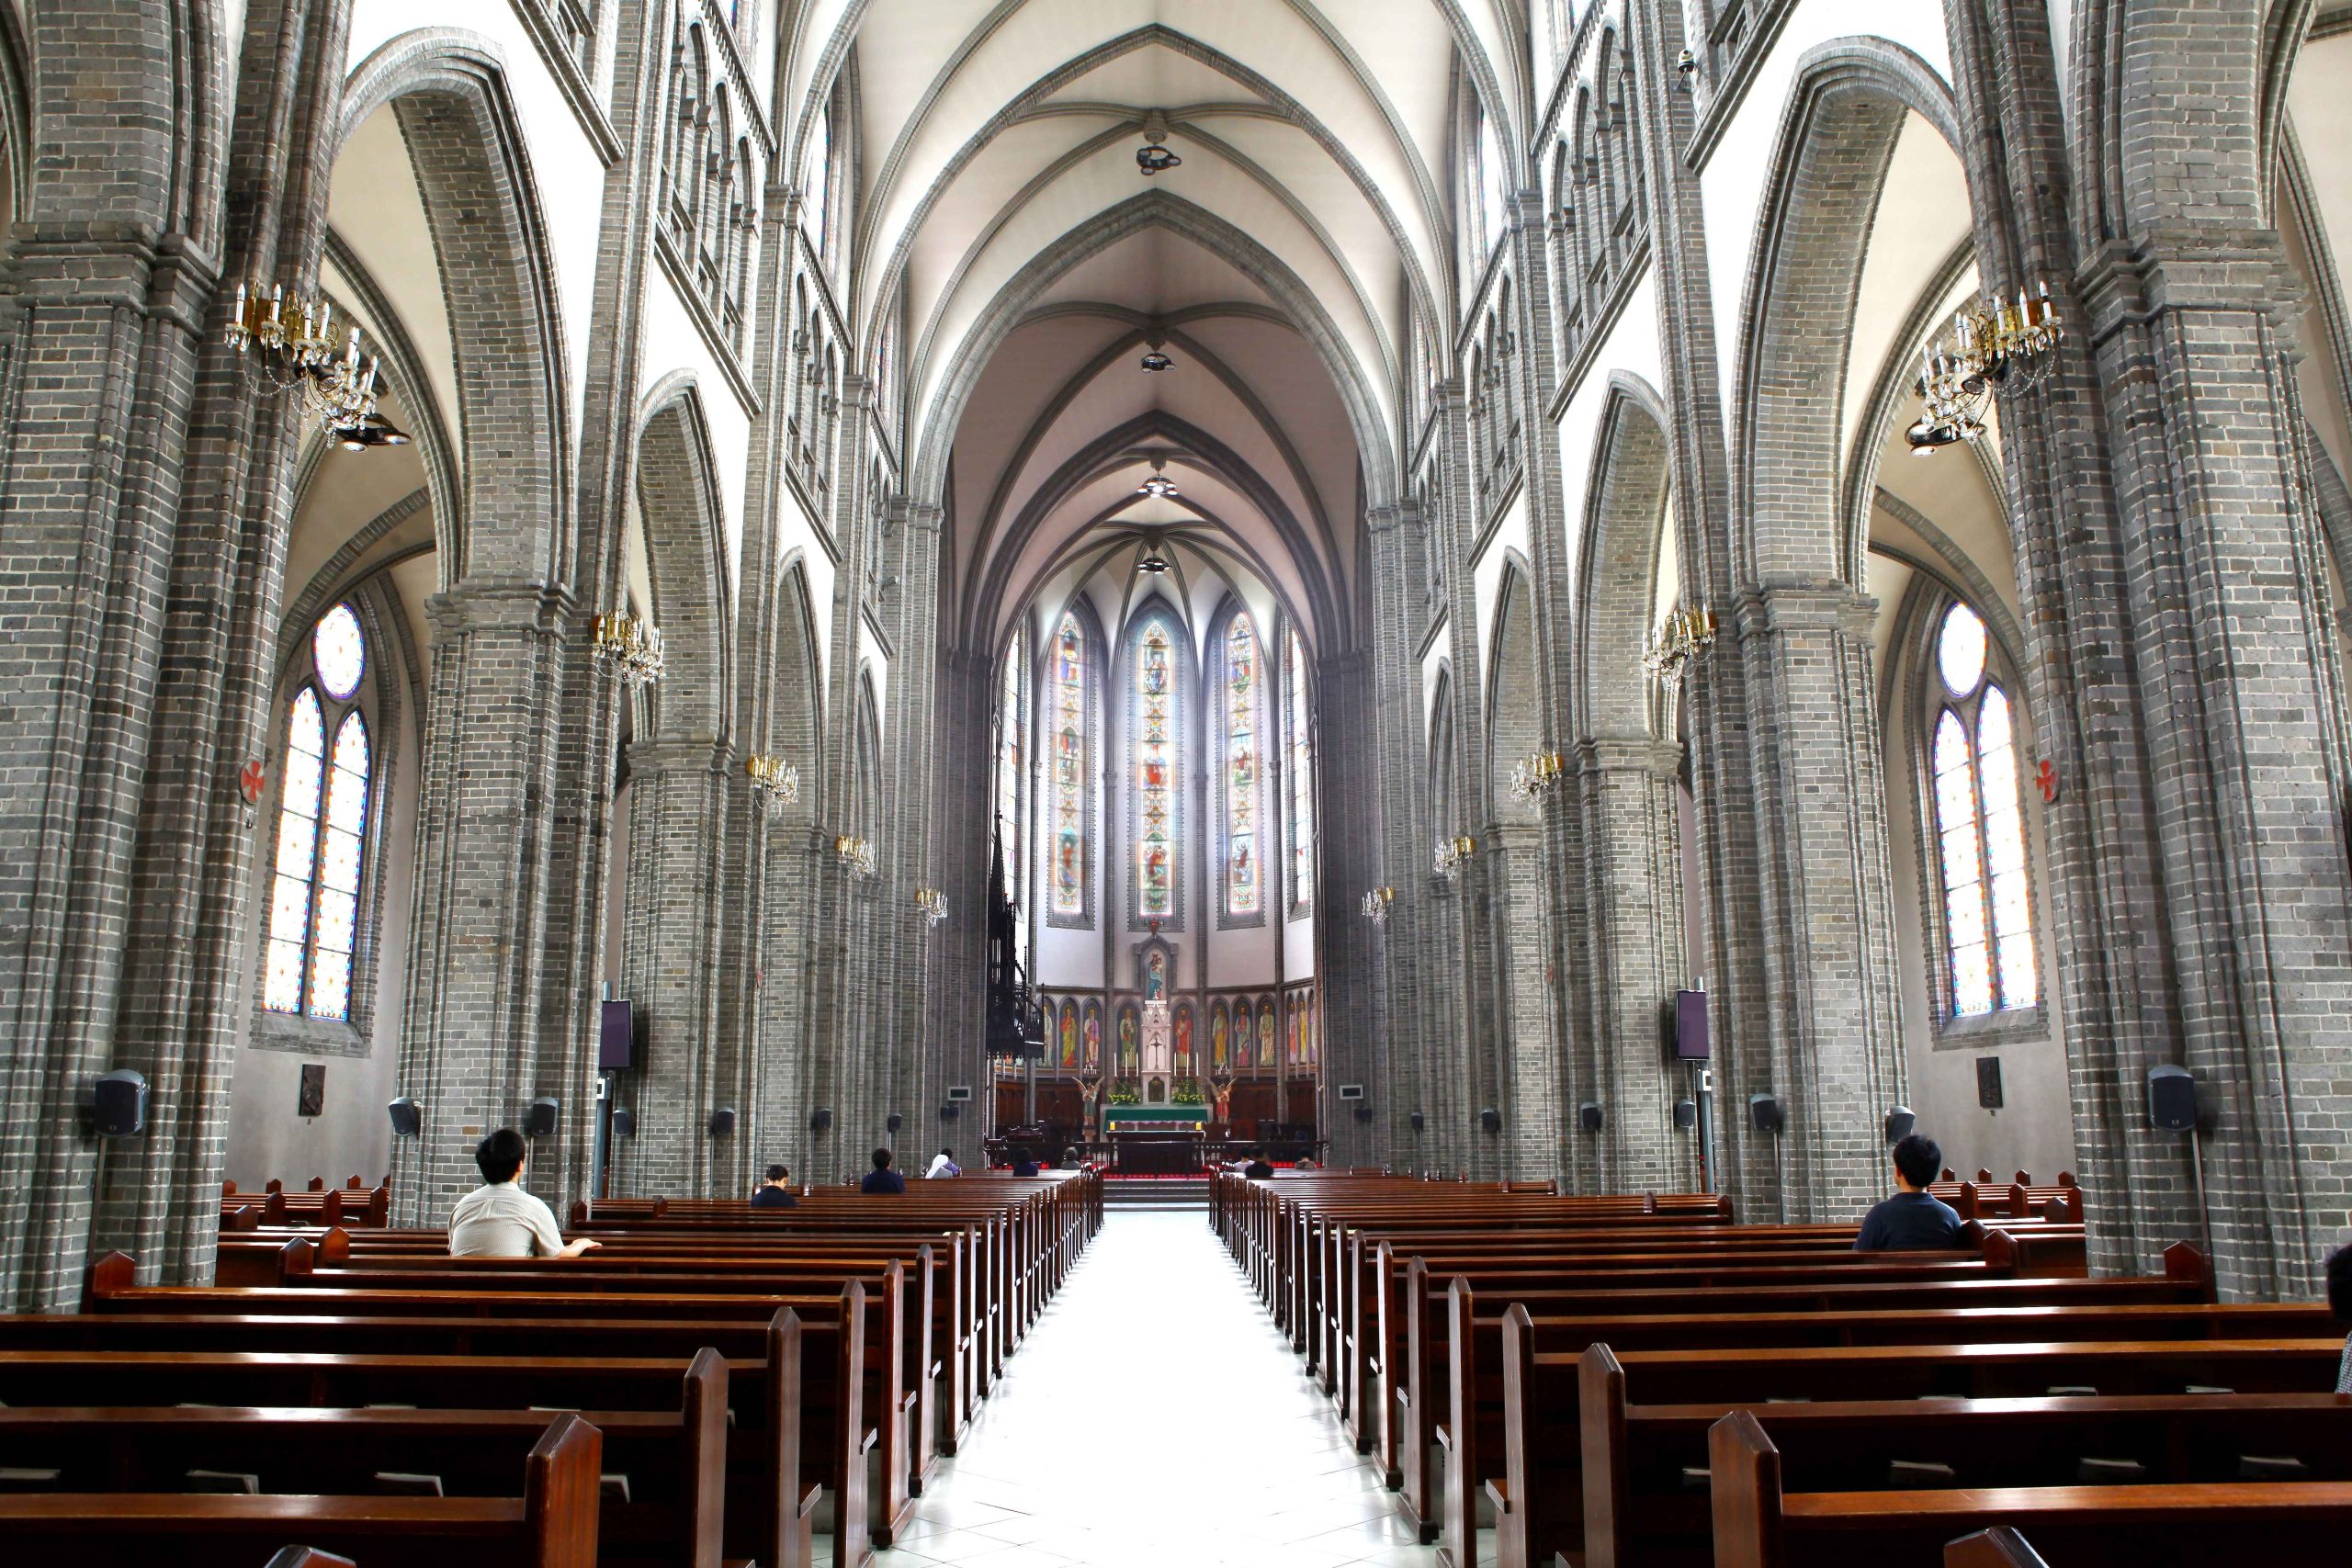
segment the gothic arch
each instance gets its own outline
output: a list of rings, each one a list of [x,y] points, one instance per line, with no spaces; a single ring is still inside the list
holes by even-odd
[[[734,710],[732,604],[724,536],[724,509],[711,457],[709,434],[697,386],[682,373],[659,382],[645,400],[649,412],[640,423],[635,463],[639,517],[651,576],[652,618],[663,634],[667,669],[654,694],[652,736],[662,739],[725,741]]]
[[[1646,382],[1628,372],[1612,373],[1595,445],[1582,528],[1583,552],[1577,579],[1577,709],[1574,722],[1579,739],[1630,740],[1655,735],[1648,676],[1641,664],[1652,616],[1670,457],[1663,400]]]
[[[1377,391],[1328,311],[1282,259],[1219,216],[1162,190],[1154,189],[1096,213],[1023,265],[965,332],[924,416],[907,475],[907,492],[920,502],[944,504],[951,448],[966,406],[990,358],[1047,287],[1076,266],[1144,228],[1162,226],[1223,259],[1268,293],[1315,350],[1339,391],[1362,457],[1365,506],[1384,505],[1395,486],[1396,457]],[[910,389],[928,378],[922,367],[931,348],[928,328],[908,359]]]
[[[433,28],[401,35],[380,47],[355,69],[346,85],[339,137],[345,140],[378,107],[392,106],[414,167],[438,265],[455,360],[465,485],[463,518],[438,519],[443,587],[469,579],[516,582],[565,582],[572,564],[571,452],[559,300],[545,226],[519,118],[497,47],[489,39],[458,29]]]
[[[1106,743],[1107,760],[1115,760],[1120,787],[1106,800],[1124,803],[1115,837],[1110,829],[1114,812],[1103,811],[1105,847],[1115,842],[1117,859],[1103,862],[1124,865],[1124,874],[1104,877],[1105,916],[1113,931],[1141,923],[1140,877],[1136,857],[1141,828],[1134,768],[1137,718],[1136,659],[1146,629],[1156,621],[1168,630],[1175,682],[1172,734],[1178,750],[1176,775],[1169,786],[1171,820],[1169,832],[1178,857],[1170,880],[1169,914],[1159,919],[1163,930],[1183,931],[1187,890],[1194,868],[1186,863],[1187,852],[1197,852],[1196,837],[1191,833],[1191,775],[1199,763],[1198,743],[1202,687],[1199,655],[1184,607],[1156,590],[1141,593],[1127,606],[1112,665],[1113,681],[1105,697],[1103,733],[1115,740]]]
[[[1835,39],[1806,52],[1800,63],[1767,174],[1766,194],[1743,298],[1734,415],[1734,576],[1739,585],[1802,582],[1860,587],[1860,543],[1826,524],[1838,515],[1839,410],[1860,276],[1883,178],[1907,113],[1918,113],[1960,153],[1957,114],[1949,92],[1926,62],[1883,39]]]

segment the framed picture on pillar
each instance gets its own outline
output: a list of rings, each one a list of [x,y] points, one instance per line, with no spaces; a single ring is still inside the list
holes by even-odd
[[[1059,1004],[1057,1032],[1059,1064],[1064,1069],[1075,1070],[1080,1064],[1080,1030],[1079,1007],[1074,999],[1066,998]]]
[[[1172,1053],[1175,1072],[1181,1078],[1196,1076],[1198,1069],[1193,1055],[1195,1029],[1193,1005],[1188,1000],[1177,1003],[1172,1029],[1173,1044]]]
[[[1230,1040],[1230,1014],[1226,999],[1219,998],[1212,1002],[1209,1014],[1210,1049],[1211,1069],[1213,1073],[1230,1069],[1232,1061]]]
[[[1098,1066],[1102,1066],[1102,1007],[1100,999],[1090,999],[1084,1006],[1081,1027],[1082,1065]]]
[[[1273,996],[1260,998],[1257,1016],[1258,1064],[1261,1067],[1271,1068],[1276,1066],[1276,1004]]]

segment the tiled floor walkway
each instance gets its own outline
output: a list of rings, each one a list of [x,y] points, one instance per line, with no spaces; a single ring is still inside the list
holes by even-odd
[[[1311,1383],[1198,1212],[1114,1213],[1006,1373],[957,1458],[941,1461],[939,1481],[918,1503],[918,1522],[902,1546],[878,1556],[878,1568],[920,1568],[933,1562],[971,1568],[1337,1568],[1352,1562],[1413,1568],[1435,1563],[1435,1549],[1418,1546],[1392,1514],[1392,1499],[1347,1440],[1336,1413]]]

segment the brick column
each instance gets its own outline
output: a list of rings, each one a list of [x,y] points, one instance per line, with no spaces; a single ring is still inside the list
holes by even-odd
[[[1746,1217],[1795,1222],[1852,1218],[1884,1192],[1880,1117],[1905,1098],[1904,1063],[1896,1031],[1896,970],[1871,631],[1875,604],[1839,584],[1770,586],[1736,606],[1736,653],[1747,669],[1757,768],[1751,784],[1754,813],[1774,827],[1759,847],[1765,959],[1771,999],[1760,1061],[1754,1038],[1742,1043],[1747,1080],[1722,1103],[1723,1117],[1747,1121],[1747,1095],[1770,1090],[1782,1101],[1788,1121],[1783,1134],[1758,1134],[1772,1184],[1751,1190]]]
[[[1374,507],[1367,515],[1373,604],[1368,621],[1373,643],[1367,677],[1371,729],[1354,772],[1335,744],[1327,760],[1326,779],[1355,777],[1379,792],[1377,875],[1396,890],[1396,901],[1376,937],[1381,977],[1370,1050],[1383,1075],[1367,1089],[1377,1095],[1388,1159],[1401,1168],[1430,1168],[1451,1151],[1431,1098],[1431,1068],[1424,1035],[1419,942],[1432,921],[1426,879],[1429,847],[1419,842],[1427,761],[1423,735],[1420,672],[1409,633],[1419,623],[1420,539],[1406,506]],[[1408,1114],[1423,1111],[1429,1128],[1418,1135],[1409,1129]],[[1325,799],[1340,805],[1335,789]]]
[[[938,680],[941,649],[939,578],[942,509],[893,499],[885,513],[886,554],[898,581],[882,595],[897,647],[888,718],[890,799],[886,807],[893,852],[880,919],[887,957],[878,1005],[891,1015],[892,1043],[885,1111],[898,1111],[906,1120],[898,1145],[903,1159],[937,1145],[938,1110],[944,1094],[932,997],[947,953],[947,925],[931,926],[913,910],[913,892],[920,886],[942,887],[944,880],[933,830],[943,740]],[[995,775],[989,730],[985,724],[975,738],[960,738],[948,754],[966,761],[971,787],[984,803]],[[985,899],[950,908],[950,920],[986,927]]]
[[[1666,1012],[1685,971],[1682,897],[1677,845],[1675,781],[1680,748],[1645,738],[1586,742],[1577,758],[1586,842],[1590,848],[1589,964],[1595,1003],[1591,1095],[1603,1107],[1603,1133],[1598,1140],[1578,1134],[1578,1151],[1597,1145],[1597,1188],[1603,1191],[1685,1190],[1696,1180],[1690,1139],[1673,1131],[1670,1107],[1682,1089],[1668,1062]]]
[[[718,931],[723,916],[718,830],[728,792],[726,754],[707,742],[658,741],[630,745],[629,850],[622,958],[622,990],[641,1015],[641,1055],[635,1071],[620,1079],[619,1102],[635,1111],[635,1138],[614,1141],[611,1192],[616,1196],[735,1196],[740,1138],[715,1141],[708,1134],[709,1112],[726,1100],[732,1078],[716,1048],[722,994]]]
[[[588,633],[574,605],[537,585],[471,583],[427,601],[435,645],[420,798],[410,980],[401,1047],[400,1089],[423,1108],[423,1136],[394,1141],[395,1206],[402,1224],[442,1224],[459,1195],[480,1183],[471,1151],[491,1129],[519,1122],[529,1100],[546,1094],[563,1102],[558,1138],[534,1140],[529,1187],[559,1207],[585,1190],[594,1125],[594,1053],[585,1033],[550,1036],[541,1029],[544,987],[568,972],[548,941],[553,818],[557,815],[560,740],[547,716],[560,710],[567,650],[583,663]]]
[[[1324,1104],[1332,1166],[1380,1164],[1398,1151],[1382,1134],[1396,1108],[1381,1046],[1383,931],[1361,913],[1363,895],[1382,884],[1378,812],[1362,809],[1363,784],[1377,776],[1376,722],[1370,708],[1370,661],[1355,654],[1318,660],[1316,666],[1317,900],[1315,916],[1321,1076],[1325,1084],[1356,1083],[1365,1086],[1365,1100],[1342,1104],[1329,1089]],[[1372,1111],[1373,1121],[1357,1121],[1359,1104]]]

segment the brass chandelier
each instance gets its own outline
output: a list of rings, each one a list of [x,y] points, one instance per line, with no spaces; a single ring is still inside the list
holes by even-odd
[[[1562,783],[1566,775],[1565,760],[1557,750],[1546,750],[1531,754],[1515,764],[1509,787],[1511,799],[1523,802],[1534,800],[1546,794]]]
[[[333,306],[328,300],[305,301],[298,295],[289,307],[283,286],[271,286],[266,296],[241,282],[223,339],[275,389],[298,393],[305,414],[317,420],[327,433],[349,449],[404,445],[410,440],[378,412],[380,354],[362,364],[357,326],[339,344],[334,336]]]
[[[631,687],[642,687],[660,680],[664,667],[663,640],[660,630],[626,609],[599,615],[594,623],[595,653],[600,659],[613,666]]]
[[[1914,457],[1929,457],[1941,447],[1981,437],[1996,392],[2030,389],[2047,377],[2054,362],[2051,354],[2063,333],[2045,281],[2031,297],[2021,288],[2013,305],[2000,299],[1961,311],[1945,347],[1931,339],[1924,350],[1916,389],[1925,403],[1922,413],[1907,430],[1905,437]]]
[[[778,819],[787,807],[797,803],[800,796],[800,778],[797,765],[769,754],[753,754],[746,758],[745,769],[754,797],[762,806],[766,818],[771,821]]]

